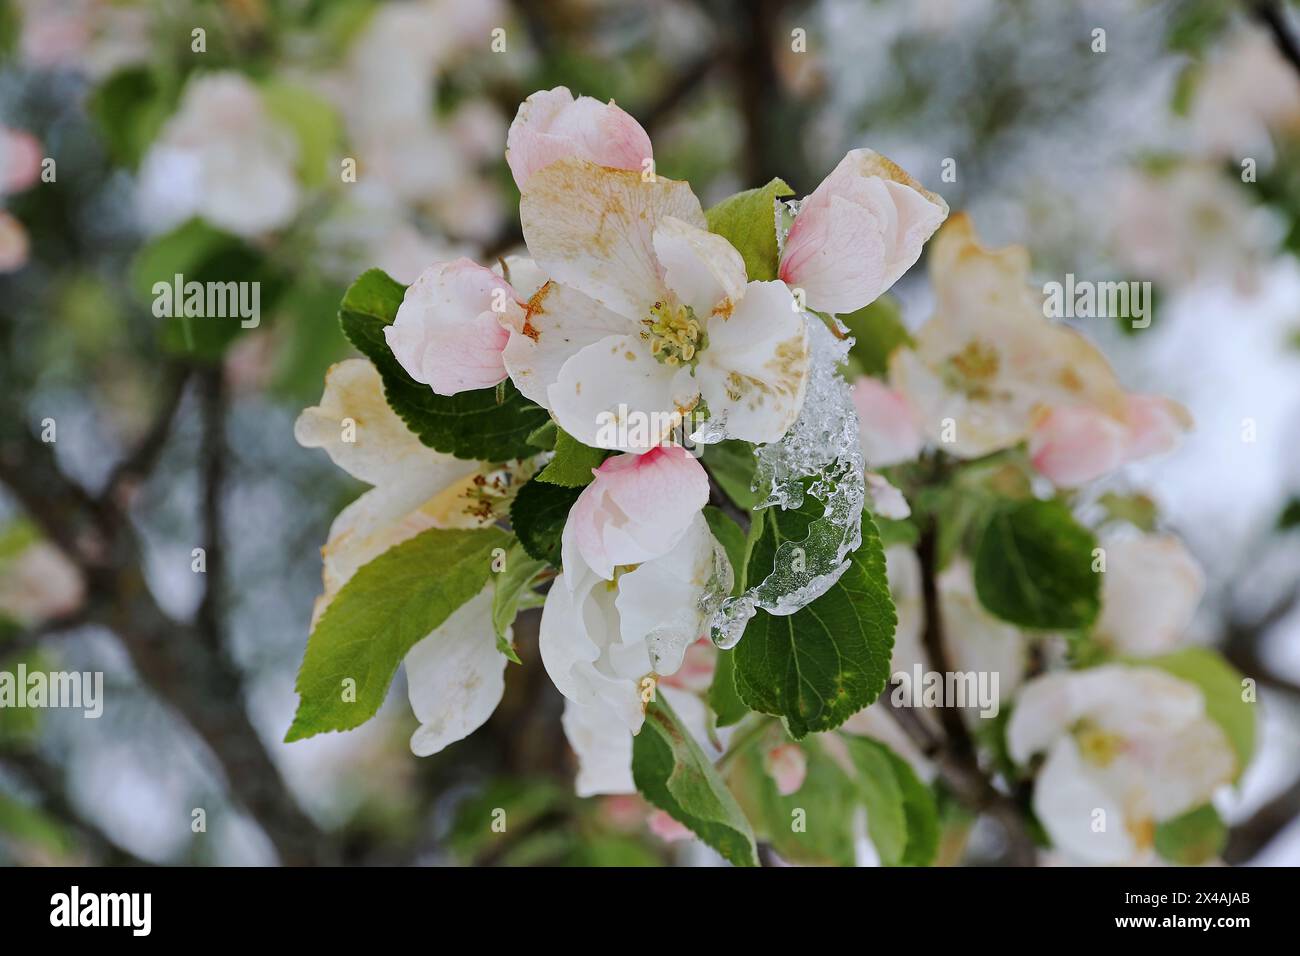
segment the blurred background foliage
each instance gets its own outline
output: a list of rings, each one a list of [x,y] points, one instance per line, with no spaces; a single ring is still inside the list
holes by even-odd
[[[332,517],[360,488],[291,438],[294,415],[318,397],[325,368],[350,353],[336,322],[337,302],[352,277],[375,265],[408,282],[425,263],[463,253],[489,262],[520,244],[516,192],[502,157],[506,127],[524,96],[556,85],[620,103],[651,132],[659,173],[689,180],[705,205],[778,175],[803,195],[852,147],[871,145],[973,216],[990,243],[1027,243],[1039,276],[1151,279],[1160,297],[1151,329],[1083,320],[1129,384],[1171,395],[1193,408],[1200,430],[1175,457],[1125,472],[1098,493],[1149,492],[1210,573],[1210,589],[1196,631],[1267,687],[1263,750],[1228,815],[1259,862],[1300,860],[1299,746],[1300,394],[1300,13],[1294,5],[1216,0],[698,0],[507,0],[114,2],[106,0],[0,0],[0,162],[0,654],[4,665],[104,671],[109,705],[97,722],[59,711],[0,710],[0,862],[711,864],[707,850],[651,834],[640,798],[576,799],[557,697],[537,661],[534,612],[517,627],[523,667],[509,667],[506,699],[483,731],[430,759],[414,759],[405,743],[414,726],[399,683],[379,718],[351,734],[280,744],[294,704],[292,685],[319,582],[317,550]],[[292,208],[271,225],[214,221],[199,197],[154,174],[162,143],[187,145],[177,123],[197,77],[239,76],[287,147]],[[261,325],[161,322],[151,312],[153,282],[171,277],[261,282]],[[913,269],[888,304],[914,329],[931,307],[923,268]],[[1222,436],[1250,418],[1259,438],[1225,459]],[[500,806],[512,820],[507,841],[482,824]],[[56,161],[51,179],[21,170],[32,158]],[[55,545],[89,557],[70,575]],[[249,189],[236,162],[223,189]],[[191,570],[195,547],[205,548],[206,573]]]

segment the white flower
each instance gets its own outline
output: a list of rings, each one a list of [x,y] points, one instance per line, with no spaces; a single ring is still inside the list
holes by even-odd
[[[713,417],[725,422],[728,436],[756,442],[775,441],[792,425],[802,404],[809,367],[806,322],[784,282],[747,282],[743,259],[726,240],[705,230],[704,212],[686,184],[661,177],[645,182],[638,173],[602,167],[570,157],[554,162],[531,174],[521,200],[521,221],[528,248],[539,268],[552,279],[530,300],[526,330],[531,342],[517,351],[513,341],[505,352],[506,365],[519,390],[550,409],[561,427],[588,445],[637,451],[654,447],[702,397]],[[633,415],[650,424],[648,435],[635,433]]]
[[[1102,542],[1106,556],[1106,570],[1102,580],[1101,613],[1093,632],[1096,639],[1118,655],[1151,656],[1172,650],[1182,641],[1204,590],[1204,574],[1178,538],[1168,534],[1108,535]]]
[[[297,212],[301,196],[295,175],[297,144],[290,132],[272,122],[255,85],[238,73],[213,73],[194,76],[187,85],[177,112],[167,123],[143,159],[139,175],[137,202],[145,226],[152,232],[165,232],[193,216],[201,217],[214,226],[242,237],[256,236],[285,226]]]
[[[541,622],[539,644],[544,665],[554,684],[566,698],[585,706],[600,706],[630,732],[640,729],[645,708],[661,677],[674,673],[682,664],[687,647],[707,633],[711,598],[719,598],[730,591],[731,569],[701,513],[697,513],[671,549],[632,568],[622,567],[609,582],[580,562],[575,570],[567,566],[548,592]]]
[[[305,409],[295,425],[295,437],[303,447],[323,447],[335,463],[357,478],[374,486],[336,516],[322,552],[324,592],[316,602],[313,626],[333,598],[359,568],[395,545],[429,528],[470,528],[490,524],[495,518],[493,494],[504,502],[506,490],[517,476],[433,451],[420,443],[385,402],[380,375],[367,360],[353,359],[332,366],[328,373],[320,405]],[[407,652],[408,697],[421,724],[410,741],[417,755],[429,755],[468,735],[488,718],[502,698],[506,658],[497,649],[491,617],[491,584]]]
[[[1044,317],[1041,301],[1027,285],[1029,261],[1023,246],[989,251],[979,245],[968,217],[960,214],[951,218],[932,243],[930,263],[937,298],[936,313],[918,332],[915,349],[899,348],[890,358],[890,380],[916,411],[921,428],[934,444],[961,458],[975,457],[1025,441],[1042,412],[1060,406],[1087,406],[1122,421],[1126,412],[1126,397],[1104,356],[1081,335]]]
[[[1145,860],[1153,849],[1155,826],[1206,803],[1218,787],[1231,781],[1238,767],[1236,755],[1222,728],[1207,716],[1204,696],[1198,687],[1153,668],[1108,665],[1087,670],[1044,675],[1024,686],[1008,725],[1007,740],[1011,756],[1022,765],[1039,752],[1047,755],[1035,782],[1033,809],[1058,848],[1079,859],[1097,864],[1115,864]]]

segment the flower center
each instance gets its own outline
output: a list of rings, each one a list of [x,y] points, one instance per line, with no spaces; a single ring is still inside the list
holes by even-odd
[[[996,348],[975,338],[968,342],[964,348],[947,359],[942,370],[944,382],[950,389],[963,393],[970,399],[985,400],[992,398],[992,385],[999,371],[1000,357]]]
[[[650,343],[652,354],[658,362],[671,366],[685,365],[693,368],[698,362],[698,355],[707,345],[707,335],[691,307],[679,304],[673,305],[660,300],[651,307],[649,316],[641,321],[645,328],[640,334],[642,338]]]
[[[1124,747],[1124,740],[1117,734],[1107,732],[1086,721],[1080,724],[1075,732],[1075,737],[1082,755],[1087,761],[1099,767],[1106,767],[1117,757]]]

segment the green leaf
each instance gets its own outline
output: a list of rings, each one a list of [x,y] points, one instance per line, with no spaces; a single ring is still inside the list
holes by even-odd
[[[526,483],[520,488],[511,507],[511,523],[527,555],[561,569],[561,537],[569,511],[580,495],[582,489],[559,486],[533,480]]]
[[[874,701],[883,690],[888,679],[896,616],[886,576],[883,549],[870,514],[863,514],[861,547],[850,556],[849,567],[826,593],[791,616],[775,616],[761,610],[752,618],[735,650],[735,684],[740,697],[753,710],[782,717],[790,734],[797,740],[811,732],[831,730]],[[778,548],[785,541],[801,541],[824,505],[810,496],[804,508],[797,511],[770,511],[750,558],[751,577],[759,578],[772,568]]]
[[[714,677],[708,692],[708,704],[714,713],[717,727],[732,726],[740,721],[750,712],[749,708],[740,697],[736,689],[734,675],[734,651],[720,650],[717,656]]]
[[[224,297],[228,283],[257,283],[259,327],[266,323],[286,285],[282,277],[271,269],[266,256],[239,238],[218,230],[199,219],[192,219],[152,241],[138,252],[131,266],[131,286],[140,299],[166,311],[159,319],[161,345],[167,353],[208,361],[220,360],[228,346],[242,334],[254,334],[256,327],[243,328],[240,316],[184,315],[187,285],[197,282],[204,286],[204,313],[207,309],[206,294],[209,283],[221,284]],[[176,276],[181,276],[181,295],[175,295]]]
[[[863,308],[839,317],[856,339],[850,351],[850,357],[855,370],[863,374],[881,376],[887,374],[889,356],[897,347],[913,345],[913,340],[902,321],[900,308],[896,300],[889,296],[883,296]]]
[[[149,146],[156,138],[176,103],[176,91],[163,83],[156,72],[145,66],[134,66],[117,71],[90,94],[86,109],[96,123],[114,163],[135,169]]]
[[[742,510],[751,511],[761,497],[751,489],[756,467],[753,444],[737,440],[726,440],[715,444],[704,446],[702,459],[705,466],[731,500]]]
[[[332,172],[331,165],[341,134],[341,123],[333,106],[325,99],[306,87],[280,80],[273,80],[262,86],[262,99],[270,115],[278,122],[294,132],[299,148],[297,166],[299,176],[305,186],[321,185]]]
[[[493,550],[509,545],[507,534],[495,527],[465,530],[429,529],[391,548],[359,569],[337,594],[311,634],[295,686],[301,701],[285,741],[303,739],[324,731],[349,729],[365,723],[380,707],[401,660],[410,649],[483,589],[489,576]],[[345,688],[354,690],[355,700],[345,699]]]
[[[1154,531],[1156,524],[1157,508],[1153,499],[1146,495],[1138,493],[1123,495],[1112,492],[1106,492],[1099,497],[1098,503],[1106,512],[1106,521],[1124,521],[1144,531]]]
[[[648,801],[688,828],[704,842],[736,866],[758,866],[757,853],[751,826],[733,796],[697,743],[683,727],[666,700],[660,697],[647,708],[645,722],[633,742],[632,773],[637,788]]]
[[[593,482],[593,469],[598,468],[608,454],[605,450],[592,448],[582,443],[561,429],[557,429],[555,436],[555,457],[535,476],[537,480],[567,487],[582,487]]]
[[[1157,667],[1200,688],[1204,696],[1207,715],[1222,728],[1238,756],[1237,778],[1253,758],[1256,740],[1256,712],[1254,703],[1244,699],[1243,676],[1215,651],[1201,647],[1190,647],[1165,655],[1133,662]]]
[[[904,866],[930,866],[937,855],[940,835],[938,807],[933,790],[920,779],[907,761],[886,747],[886,751],[901,791],[908,836],[904,852],[898,864]]]
[[[754,824],[760,838],[769,843],[784,860],[806,865],[849,867],[855,865],[854,816],[861,802],[855,781],[827,754],[817,738],[810,738],[800,745],[806,759],[806,774],[801,788],[791,795],[782,795],[763,766],[763,758],[772,741],[762,741],[738,755],[730,775],[741,805]]]
[[[460,458],[493,462],[529,457],[538,451],[527,439],[550,420],[545,410],[524,398],[508,379],[504,384],[500,402],[495,388],[478,389],[451,396],[436,395],[428,386],[415,382],[396,360],[384,339],[384,328],[393,323],[406,288],[376,268],[359,277],[344,295],[339,314],[343,330],[352,344],[375,364],[383,379],[387,402],[425,445]]]
[[[858,771],[857,781],[860,795],[867,809],[868,833],[884,865],[922,866],[932,862],[937,852],[939,833],[938,812],[933,793],[916,775],[908,763],[883,744],[870,738],[841,735]]]
[[[1095,536],[1076,522],[1067,507],[1059,501],[1030,500],[1008,504],[994,512],[984,531],[975,555],[974,578],[977,595],[985,608],[997,617],[1022,627],[1040,629],[1074,629],[1090,627],[1098,614],[1100,603],[1100,576],[1092,570]]]
[[[736,595],[744,590],[748,544],[746,534],[734,520],[721,510],[713,506],[706,506],[703,511],[704,516],[715,539],[722,545],[733,571],[733,585],[731,594]]]
[[[1155,831],[1155,849],[1162,858],[1181,866],[1199,866],[1218,858],[1227,842],[1229,831],[1212,804],[1205,804],[1173,819],[1158,824]]]
[[[555,449],[558,436],[558,427],[553,420],[549,420],[527,436],[527,441],[530,445],[542,450],[551,451]]]
[[[535,559],[528,555],[517,541],[506,553],[504,569],[495,575],[492,614],[498,648],[508,659],[517,664],[521,663],[514,649],[506,639],[506,631],[513,623],[517,615],[521,599],[538,573],[548,565],[545,561]]]
[[[777,200],[794,194],[790,187],[777,177],[764,186],[737,193],[709,209],[705,214],[709,231],[724,237],[741,253],[749,281],[769,281],[777,278],[778,257],[776,236]]]

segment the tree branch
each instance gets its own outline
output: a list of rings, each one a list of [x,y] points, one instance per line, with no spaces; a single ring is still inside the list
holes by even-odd
[[[1269,31],[1278,50],[1300,75],[1300,43],[1291,32],[1285,11],[1276,0],[1254,0],[1250,5],[1252,15]]]
[[[973,812],[985,814],[999,823],[1007,835],[1007,861],[1014,866],[1033,866],[1036,861],[1035,844],[1025,824],[1022,808],[1014,798],[998,790],[980,767],[976,749],[959,711],[946,701],[938,713],[944,735],[935,735],[919,715],[904,707],[895,706],[891,695],[886,696],[891,714],[922,752],[935,763],[940,776],[959,801]],[[932,518],[923,529],[916,549],[921,568],[924,619],[922,639],[931,667],[946,675],[951,669],[945,644],[937,581],[937,535]]]
[[[246,808],[264,829],[284,864],[296,865],[332,860],[332,845],[297,805],[246,714],[238,671],[198,627],[173,620],[158,606],[144,577],[141,549],[127,515],[112,502],[92,499],[57,470],[51,447],[22,430],[23,415],[11,411],[0,420],[19,424],[0,446],[0,481],[9,487],[34,520],[83,572],[88,592],[86,623],[98,623],[112,630],[124,646],[140,679],[166,704],[179,714],[205,743],[226,776],[232,799]]]

